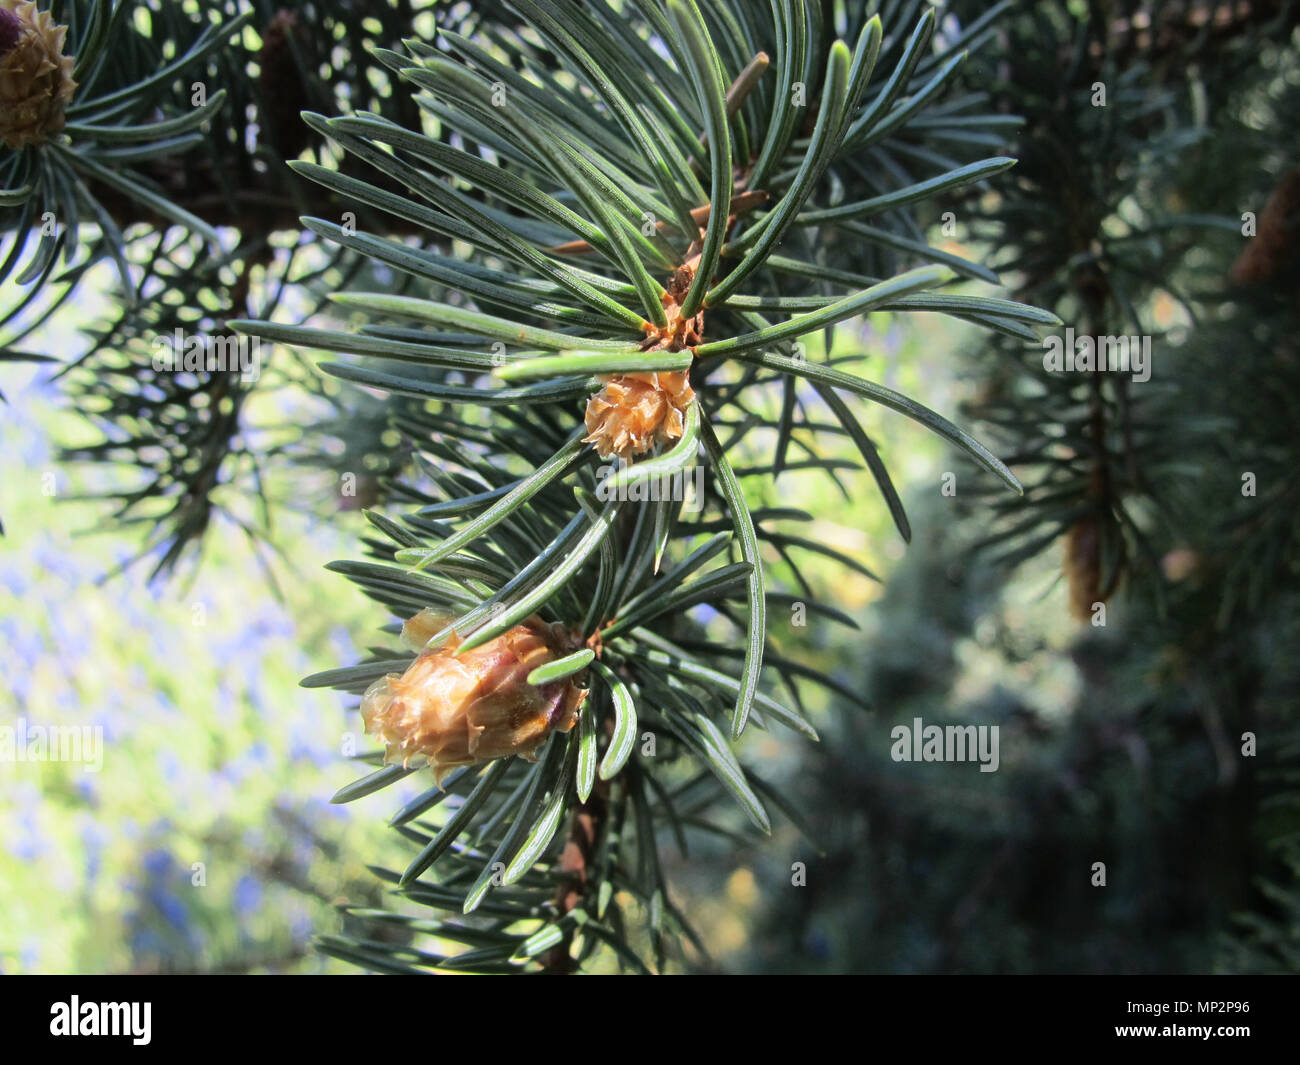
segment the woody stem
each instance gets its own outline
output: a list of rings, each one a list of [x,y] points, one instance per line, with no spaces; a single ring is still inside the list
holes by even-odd
[[[560,861],[560,879],[556,897],[556,906],[560,916],[566,915],[579,906],[584,899],[590,877],[590,869],[606,825],[608,786],[604,781],[598,781],[587,801],[575,806],[571,814],[568,835]],[[571,954],[573,928],[568,927],[561,942],[543,956],[544,973],[554,975],[572,974],[579,967]]]

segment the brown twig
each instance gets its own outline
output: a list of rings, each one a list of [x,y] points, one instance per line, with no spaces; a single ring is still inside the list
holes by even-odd
[[[728,119],[732,118],[743,104],[770,65],[770,59],[766,53],[760,52],[754,56],[729,87],[724,98],[725,109]],[[704,163],[694,154],[688,159],[688,165],[692,171],[698,171]],[[707,132],[700,135],[699,140],[701,147],[707,147],[708,139]]]
[[[567,915],[580,905],[585,897],[590,877],[589,868],[599,846],[605,827],[608,802],[608,782],[598,780],[587,801],[574,807],[571,816],[568,837],[560,859],[560,880],[555,902],[560,916]],[[545,954],[543,961],[544,973],[564,976],[578,971],[577,961],[571,956],[572,932],[569,928],[562,941]]]

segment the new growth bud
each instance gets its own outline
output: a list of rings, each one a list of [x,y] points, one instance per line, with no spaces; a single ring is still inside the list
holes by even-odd
[[[537,687],[526,682],[530,672],[574,650],[571,639],[561,624],[547,624],[535,616],[457,657],[455,651],[462,641],[453,634],[435,650],[424,650],[403,675],[391,674],[372,685],[363,696],[361,709],[367,732],[377,735],[386,745],[386,761],[401,761],[404,767],[420,757],[427,760],[439,782],[452,769],[517,754],[533,760],[536,750],[553,731],[568,732],[587,693],[567,678]],[[441,618],[426,610],[403,625],[403,639],[419,647],[443,627]]]
[[[13,150],[40,143],[64,128],[66,108],[76,85],[72,78],[73,58],[62,54],[67,27],[55,25],[49,13],[36,10],[35,4],[26,0],[0,0],[0,142]]]
[[[632,373],[606,377],[603,389],[588,401],[585,418],[588,434],[584,440],[595,444],[602,459],[614,456],[625,460],[648,450],[656,444],[681,438],[683,430],[683,412],[695,397],[685,370],[660,372]]]

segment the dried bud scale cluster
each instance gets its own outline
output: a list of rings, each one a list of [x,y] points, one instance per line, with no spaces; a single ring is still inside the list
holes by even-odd
[[[41,143],[64,128],[66,108],[76,87],[72,77],[73,57],[63,55],[67,26],[56,25],[48,11],[38,11],[35,4],[26,0],[0,0],[0,142],[14,150]]]
[[[602,458],[615,456],[626,461],[658,444],[670,442],[682,436],[684,411],[695,398],[685,371],[617,374],[606,378],[603,389],[590,399],[586,408],[585,423],[589,434],[583,439],[594,444]]]
[[[457,655],[461,640],[453,634],[435,650],[424,650],[402,675],[391,674],[374,683],[364,695],[361,709],[367,732],[377,735],[386,745],[386,760],[407,764],[424,757],[440,781],[449,770],[515,754],[530,758],[552,731],[569,732],[587,692],[568,678],[539,686],[527,683],[528,674],[571,650],[569,635],[559,623],[547,624],[534,616],[484,644]],[[417,644],[442,628],[441,619],[426,611],[409,620],[403,627],[404,640]]]
[[[586,442],[593,443],[602,458],[616,457],[625,462],[657,445],[670,443],[682,436],[685,410],[696,398],[687,371],[661,371],[603,376],[603,388],[588,401],[585,414]],[[668,323],[659,329],[650,329],[642,349],[676,351],[690,348],[703,340],[703,312],[688,318],[682,314],[681,304],[695,275],[694,263],[698,262],[698,253],[676,270],[662,299]]]

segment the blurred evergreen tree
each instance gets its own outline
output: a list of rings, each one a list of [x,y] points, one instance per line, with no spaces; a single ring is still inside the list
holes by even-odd
[[[954,498],[961,520],[893,575],[869,653],[866,695],[886,723],[922,719],[1002,726],[1002,764],[993,783],[935,765],[917,787],[917,767],[888,760],[884,726],[845,717],[846,737],[826,737],[808,777],[823,784],[806,808],[830,832],[820,892],[793,893],[774,907],[756,965],[790,950],[802,966],[893,971],[1284,971],[1295,968],[1297,811],[1297,673],[1291,653],[1297,629],[1297,481],[1294,455],[1297,277],[1297,141],[1290,115],[1300,81],[1291,4],[1028,4],[1003,21],[973,78],[996,71],[996,103],[1027,120],[1013,152],[1021,160],[989,213],[975,213],[970,228],[996,252],[992,262],[1020,279],[1017,295],[1052,309],[1080,335],[1151,335],[1151,379],[1048,370],[1042,349],[996,339],[972,357],[975,398],[966,408],[1025,482],[1025,496],[1008,503],[984,488]],[[1010,677],[1045,647],[1069,655],[1077,689],[970,695],[953,661],[959,646],[977,646]],[[1057,564],[1070,607],[1026,646],[1024,589],[1039,586]],[[850,828],[835,816],[849,794],[862,812]],[[1107,887],[1090,885],[1095,861],[1107,863]],[[1019,573],[1020,595],[1002,590]],[[990,531],[988,506],[1002,514]]]

